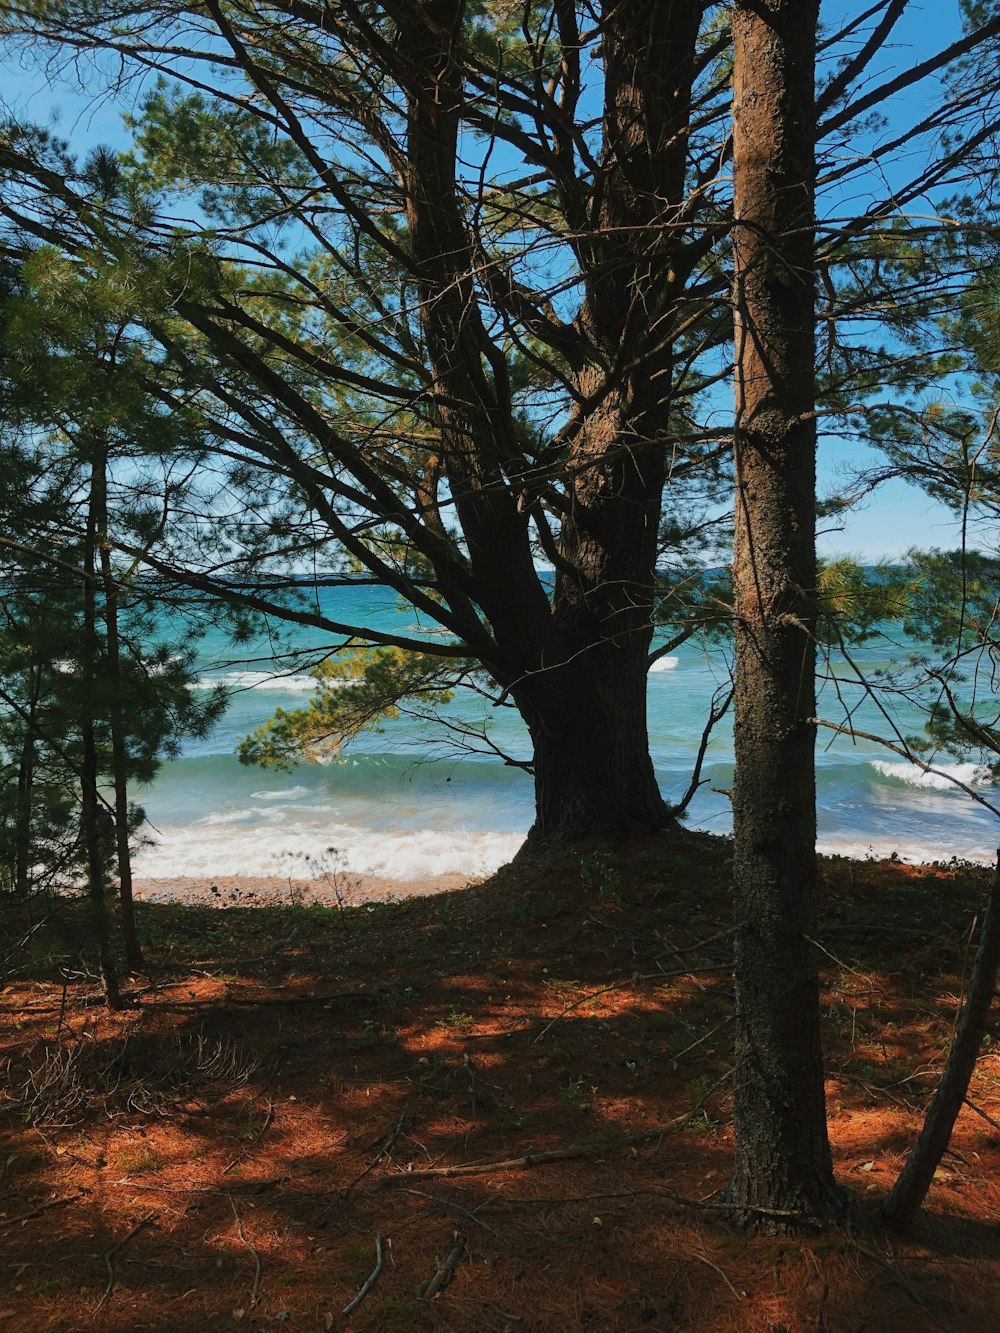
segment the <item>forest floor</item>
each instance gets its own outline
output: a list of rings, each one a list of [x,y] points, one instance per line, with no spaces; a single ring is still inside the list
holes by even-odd
[[[130,981],[136,1007],[109,1015],[92,976],[59,968],[77,946],[80,905],[41,903],[0,916],[6,959],[0,1018],[6,1065],[0,1089],[0,1330],[176,1330],[279,1328],[412,1333],[434,1330],[533,1333],[672,1331],[878,1333],[932,1329],[996,1332],[1000,1323],[1000,1031],[995,1021],[952,1143],[918,1223],[903,1237],[881,1228],[876,1212],[912,1142],[947,1048],[972,956],[971,932],[990,874],[981,868],[824,859],[821,934],[830,1131],[838,1176],[857,1203],[852,1228],[791,1238],[740,1233],[717,1205],[730,1166],[732,999],[726,841],[691,834],[673,848],[641,843],[622,856],[580,852],[544,869],[519,866],[465,891],[351,906],[352,885],[340,884],[343,907],[243,906],[139,905],[150,971]]]

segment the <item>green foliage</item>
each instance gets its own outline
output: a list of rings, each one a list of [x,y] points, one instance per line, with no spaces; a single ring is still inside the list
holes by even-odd
[[[908,587],[905,572],[896,567],[884,563],[873,566],[860,564],[859,560],[844,557],[819,563],[818,578],[817,631],[819,642],[831,645],[862,643],[874,637],[887,623],[898,623],[906,612]]]
[[[126,127],[134,132],[135,152],[124,159],[122,168],[135,187],[155,193],[168,189],[197,192],[201,208],[211,219],[241,223],[279,211],[283,191],[302,188],[309,179],[299,154],[289,141],[277,138],[265,122],[248,108],[224,107],[202,93],[190,92],[160,76],[141,104],[139,114],[125,117]]]
[[[324,762],[338,755],[344,744],[365,731],[378,730],[386,720],[399,716],[402,707],[415,701],[447,702],[463,674],[463,667],[428,654],[409,653],[396,647],[350,647],[314,667],[311,674],[317,683],[317,692],[304,709],[280,710],[239,743],[240,761],[286,770],[301,762]]]
[[[1000,659],[1000,558],[974,551],[910,552],[910,598],[906,623],[907,632],[936,649],[936,655],[921,655],[910,665],[916,681],[913,693],[923,704],[926,714],[925,735],[908,738],[913,750],[931,760],[938,751],[964,760],[971,754],[996,776],[1000,774],[1000,720],[996,700],[996,680]]]
[[[665,89],[675,70],[654,72],[659,31],[644,51],[653,75],[646,87],[618,8],[594,26],[576,6],[472,0],[440,52],[442,134],[434,154],[416,157],[420,71],[411,64],[410,36],[434,44],[419,7],[324,6],[196,8],[63,0],[4,11],[9,37],[114,52],[122,70],[160,71],[130,114],[131,152],[96,151],[79,165],[52,136],[9,124],[0,139],[14,214],[34,219],[24,272],[35,297],[8,322],[21,351],[9,392],[57,432],[81,411],[110,449],[204,469],[214,482],[197,536],[165,539],[156,501],[120,507],[113,537],[138,560],[165,547],[174,564],[255,578],[304,566],[366,575],[392,588],[444,629],[437,646],[466,653],[507,685],[623,631],[673,641],[730,634],[729,576],[705,571],[725,563],[730,445],[717,387],[730,374],[730,175],[717,169],[730,126],[729,8],[705,5],[693,42],[694,86]],[[959,346],[973,347],[984,385],[995,373],[996,282],[963,303],[971,236],[990,236],[975,199],[955,200],[954,219],[977,226],[934,227],[906,215],[909,201],[930,196],[938,213],[942,180],[993,179],[993,165],[968,173],[959,150],[970,110],[988,45],[952,68],[953,99],[935,87],[928,158],[913,141],[914,177],[878,199],[880,173],[850,142],[872,126],[850,116],[818,146],[819,173],[832,199],[863,201],[819,246],[820,410],[832,428],[884,446],[889,461],[958,507],[987,490],[992,459],[972,447],[981,412],[950,408],[941,381],[965,367]],[[336,755],[346,740],[410,707],[445,699],[468,665],[433,666],[434,642],[423,652],[370,648],[317,669],[317,695],[306,708],[281,712],[242,742],[243,759],[279,766]],[[892,577],[839,561],[820,572],[818,635],[824,643],[863,641],[901,613]],[[833,15],[824,36],[821,82],[837,84],[832,120],[870,85],[881,43]],[[665,459],[665,517],[633,569],[634,533],[658,523],[658,472],[642,500],[630,499],[623,479],[652,455]],[[616,138],[623,86],[643,104],[625,156]],[[537,608],[534,652],[517,635],[519,609]],[[96,378],[80,346],[114,360],[120,374]],[[541,558],[560,571],[554,595],[531,575]],[[510,567],[482,578],[498,539]],[[686,127],[669,123],[689,94],[696,113]],[[874,158],[909,139],[894,123]],[[991,7],[964,0],[965,22],[981,22]],[[445,127],[450,78],[455,77],[456,125]],[[675,192],[663,168],[684,153]],[[614,426],[600,415],[617,400],[625,409]],[[461,315],[452,326],[451,296],[461,288]],[[336,629],[364,644],[365,625]],[[419,179],[433,157],[436,184]]]
[[[19,270],[2,285],[0,392],[7,408],[0,431],[0,572],[6,594],[0,628],[0,879],[18,893],[74,882],[84,859],[80,797],[85,754],[92,735],[98,780],[149,783],[163,754],[176,753],[181,735],[205,732],[224,706],[221,693],[195,694],[192,688],[196,626],[183,624],[165,636],[160,618],[166,590],[141,574],[135,559],[115,553],[116,542],[152,544],[161,537],[170,508],[182,492],[162,461],[190,432],[190,417],[166,412],[146,383],[146,345],[130,325],[128,272],[87,271],[73,258],[47,245],[25,250]],[[87,166],[95,187],[113,193],[117,179],[114,159],[96,155]],[[134,836],[144,820],[142,808],[123,799],[116,812]],[[115,853],[107,847],[108,870]]]
[[[906,612],[909,585],[905,571],[885,563],[870,565],[849,557],[818,561],[817,610],[817,635],[819,643],[827,645],[863,643],[878,634],[887,623],[899,623]],[[704,571],[696,567],[661,579],[656,617],[657,625],[685,637],[690,633],[709,640],[727,640],[732,634],[732,588],[729,570]]]
[[[609,851],[597,851],[581,856],[579,866],[581,879],[586,886],[597,890],[598,899],[604,905],[623,911],[625,904],[622,895],[622,875],[615,861],[614,855]]]

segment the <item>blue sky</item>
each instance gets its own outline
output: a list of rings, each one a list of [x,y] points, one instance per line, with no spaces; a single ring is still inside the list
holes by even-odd
[[[117,102],[94,91],[83,88],[67,63],[61,75],[32,68],[26,62],[0,61],[0,105],[55,131],[81,154],[97,144],[123,144],[122,113],[133,108],[140,88],[136,84]],[[953,515],[912,486],[899,481],[887,483],[863,505],[837,521],[825,520],[817,536],[820,555],[851,554],[870,561],[896,558],[913,545],[947,547],[958,544],[958,527]],[[958,0],[928,0],[924,5],[913,4],[872,71],[886,76],[915,63],[960,34]],[[878,463],[878,452],[859,444],[825,437],[819,444],[819,478],[821,494],[843,489],[843,478],[860,466]],[[858,0],[825,0],[822,6],[823,21],[832,26],[840,19],[869,7]],[[898,100],[898,112],[911,118],[920,108],[920,99],[908,93]],[[852,192],[851,208],[863,207],[865,201]]]

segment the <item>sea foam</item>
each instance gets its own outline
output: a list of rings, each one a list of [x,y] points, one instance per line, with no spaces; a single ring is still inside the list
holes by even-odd
[[[272,692],[282,692],[303,693],[315,691],[317,683],[313,677],[299,673],[286,675],[276,674],[272,672],[245,670],[247,671],[229,671],[202,677],[196,683],[196,689],[209,690],[222,686],[231,691],[239,690],[262,689]]]
[[[928,773],[906,760],[886,760],[874,758],[870,760],[872,767],[883,776],[913,787],[937,790],[958,790],[956,784],[960,783],[970,787],[991,785],[991,772],[987,767],[970,762],[952,763],[939,762],[932,765],[937,771]]]
[[[278,830],[272,825],[241,826],[237,836],[211,817],[185,828],[160,827],[161,841],[142,850],[136,857],[135,871],[137,878],[212,877],[289,875],[298,879],[321,873],[321,866],[335,864],[339,871],[405,881],[450,874],[482,875],[491,873],[512,858],[523,841],[523,834],[475,831],[465,829],[402,831],[346,825],[304,826],[290,821]]]
[[[311,794],[310,788],[303,786],[296,786],[291,788],[254,791],[251,796],[256,800],[275,801],[294,801]]]
[[[853,835],[846,833],[822,835],[817,840],[817,852],[860,859],[897,860],[906,864],[920,865],[947,861],[953,857],[962,860],[991,864],[996,857],[986,845],[977,846],[966,842],[960,847],[943,844],[939,841],[902,843],[899,837]]]

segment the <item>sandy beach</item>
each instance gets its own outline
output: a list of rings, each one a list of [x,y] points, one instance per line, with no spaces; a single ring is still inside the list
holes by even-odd
[[[221,908],[282,905],[360,906],[367,902],[395,901],[456,890],[480,882],[477,877],[457,873],[402,879],[364,875],[344,872],[334,877],[295,879],[278,876],[250,876],[228,875],[209,878],[192,876],[164,878],[143,877],[136,880],[134,891],[136,902],[177,903]]]

